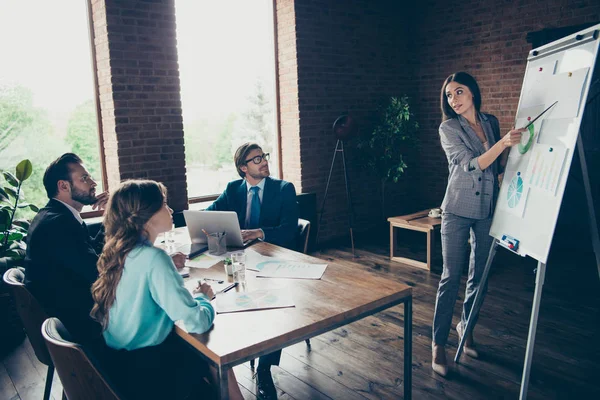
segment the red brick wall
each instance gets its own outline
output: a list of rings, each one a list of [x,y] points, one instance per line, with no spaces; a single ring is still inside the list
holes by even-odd
[[[136,178],[149,178],[165,183],[169,190],[169,204],[176,210],[187,208],[186,172],[179,76],[177,59],[174,0],[135,1],[91,0],[94,28],[106,162],[109,186],[114,187],[121,179]]]
[[[430,0],[421,2],[414,19],[413,37],[415,68],[415,79],[418,86],[418,115],[422,128],[422,150],[419,155],[420,159],[419,178],[420,183],[419,198],[422,203],[442,203],[447,181],[447,162],[439,143],[438,128],[441,121],[439,98],[442,83],[449,74],[461,70],[471,73],[479,82],[482,93],[482,110],[495,115],[500,119],[502,133],[508,131],[513,124],[526,65],[526,59],[531,46],[526,40],[527,33],[549,28],[556,28],[600,21],[600,2],[590,0],[586,1],[550,0],[541,2],[536,0],[505,1],[501,0],[471,1],[441,0]]]
[[[368,134],[370,120],[378,102],[390,96],[410,92],[410,71],[408,47],[408,21],[411,15],[394,1],[380,1],[352,0],[343,2],[331,1],[294,1],[296,46],[300,166],[301,186],[302,192],[316,192],[319,209],[323,199],[326,182],[336,143],[332,130],[333,121],[341,114],[349,114],[355,117],[362,134]],[[357,165],[355,139],[346,143],[346,159],[356,219],[354,226],[356,230],[365,230],[382,220],[378,197],[379,183],[378,178]],[[347,207],[341,158],[337,157],[329,192],[319,240],[348,234]],[[388,192],[389,211],[401,209],[409,202],[403,190],[396,186]],[[282,114],[282,124],[293,122]]]

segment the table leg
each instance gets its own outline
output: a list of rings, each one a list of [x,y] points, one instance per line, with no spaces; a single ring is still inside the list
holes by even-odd
[[[390,223],[390,259],[394,259],[392,258],[395,257],[396,234],[396,232],[394,226]]]
[[[219,388],[218,399],[221,400],[229,400],[228,381],[228,372],[230,368],[218,366],[217,369],[218,380],[219,384]]]
[[[405,337],[404,342],[404,399],[407,400],[411,399],[412,387],[412,296],[405,300],[404,305],[405,309],[404,316],[404,335]]]
[[[432,257],[433,239],[434,235],[432,230],[428,230],[430,231],[427,231],[427,268],[430,272],[431,271]]]

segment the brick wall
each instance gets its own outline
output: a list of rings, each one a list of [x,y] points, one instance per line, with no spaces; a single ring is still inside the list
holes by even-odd
[[[341,114],[349,114],[355,117],[362,134],[367,134],[377,105],[382,100],[390,96],[410,92],[410,56],[408,52],[408,13],[394,1],[380,1],[354,0],[342,2],[332,1],[294,1],[296,43],[298,116],[300,163],[299,170],[302,192],[317,192],[317,203],[320,208],[336,143],[332,130],[333,121]],[[356,230],[367,230],[382,219],[378,194],[380,185],[377,177],[357,165],[355,139],[345,143],[345,152],[356,219],[354,225]],[[321,228],[320,240],[348,234],[347,207],[341,158],[337,157]],[[406,195],[406,186],[399,185],[388,190],[388,210],[398,210],[410,203]],[[282,125],[293,122],[282,113]],[[293,29],[279,26],[279,29]]]
[[[419,200],[425,203],[441,203],[447,182],[447,162],[440,145],[437,129],[441,121],[439,98],[442,83],[449,74],[461,70],[471,73],[479,82],[482,93],[482,110],[495,115],[500,119],[502,133],[508,131],[513,124],[526,65],[526,59],[531,46],[526,40],[527,33],[549,28],[556,28],[600,21],[600,1],[586,1],[550,0],[546,1],[526,0],[514,1],[492,0],[481,1],[429,0],[420,3],[414,22],[414,41],[415,79],[417,84],[418,116],[422,126],[423,149],[420,153]]]
[[[177,59],[174,0],[135,1],[92,0],[92,6],[102,119],[104,135],[105,162],[110,186],[114,187],[121,179],[136,178],[146,178],[164,182],[169,190],[169,204],[176,210],[187,208],[186,172],[179,76]]]

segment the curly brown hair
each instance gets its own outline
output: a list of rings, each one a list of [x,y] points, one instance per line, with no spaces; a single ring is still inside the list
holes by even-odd
[[[130,251],[139,244],[140,238],[147,237],[146,224],[163,206],[166,200],[167,192],[165,186],[158,182],[150,180],[129,180],[121,183],[119,187],[111,194],[104,216],[105,236],[105,242],[102,253],[97,264],[99,276],[92,286],[91,291],[95,303],[90,313],[91,317],[101,323],[104,331],[108,327],[109,311],[115,300],[117,287],[121,279],[126,258]]]

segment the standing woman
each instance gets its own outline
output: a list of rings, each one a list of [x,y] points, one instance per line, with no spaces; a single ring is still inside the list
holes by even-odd
[[[461,319],[456,328],[459,336],[463,333],[475,296],[475,288],[479,285],[492,242],[490,230],[494,205],[498,194],[500,167],[499,156],[508,148],[520,142],[522,129],[512,130],[501,139],[498,119],[492,115],[480,113],[481,95],[476,79],[464,72],[458,72],[446,78],[441,91],[441,106],[443,121],[439,128],[440,140],[448,160],[449,178],[442,206],[443,211],[441,232],[443,257],[443,271],[438,289],[433,322],[432,369],[444,377],[448,371],[445,349],[452,321],[453,310],[456,300],[463,268],[468,263],[469,267],[465,298]],[[474,358],[478,357],[471,332],[465,343],[464,353]],[[467,253],[469,238],[471,246],[469,259]]]
[[[104,216],[105,234],[105,244],[97,265],[99,277],[92,287],[92,295],[95,302],[91,314],[103,326],[103,335],[109,347],[118,350],[114,356],[114,368],[111,375],[123,390],[133,398],[161,399],[196,398],[210,398],[215,395],[214,377],[205,361],[201,359],[173,333],[174,321],[181,320],[188,332],[203,333],[209,330],[214,320],[215,313],[210,301],[214,293],[209,285],[203,284],[197,289],[199,293],[194,297],[188,292],[169,255],[163,250],[152,246],[158,235],[172,228],[172,211],[166,202],[166,189],[162,184],[149,180],[132,180],[123,182],[111,196]],[[242,395],[231,370],[229,380],[230,399],[241,399]]]

